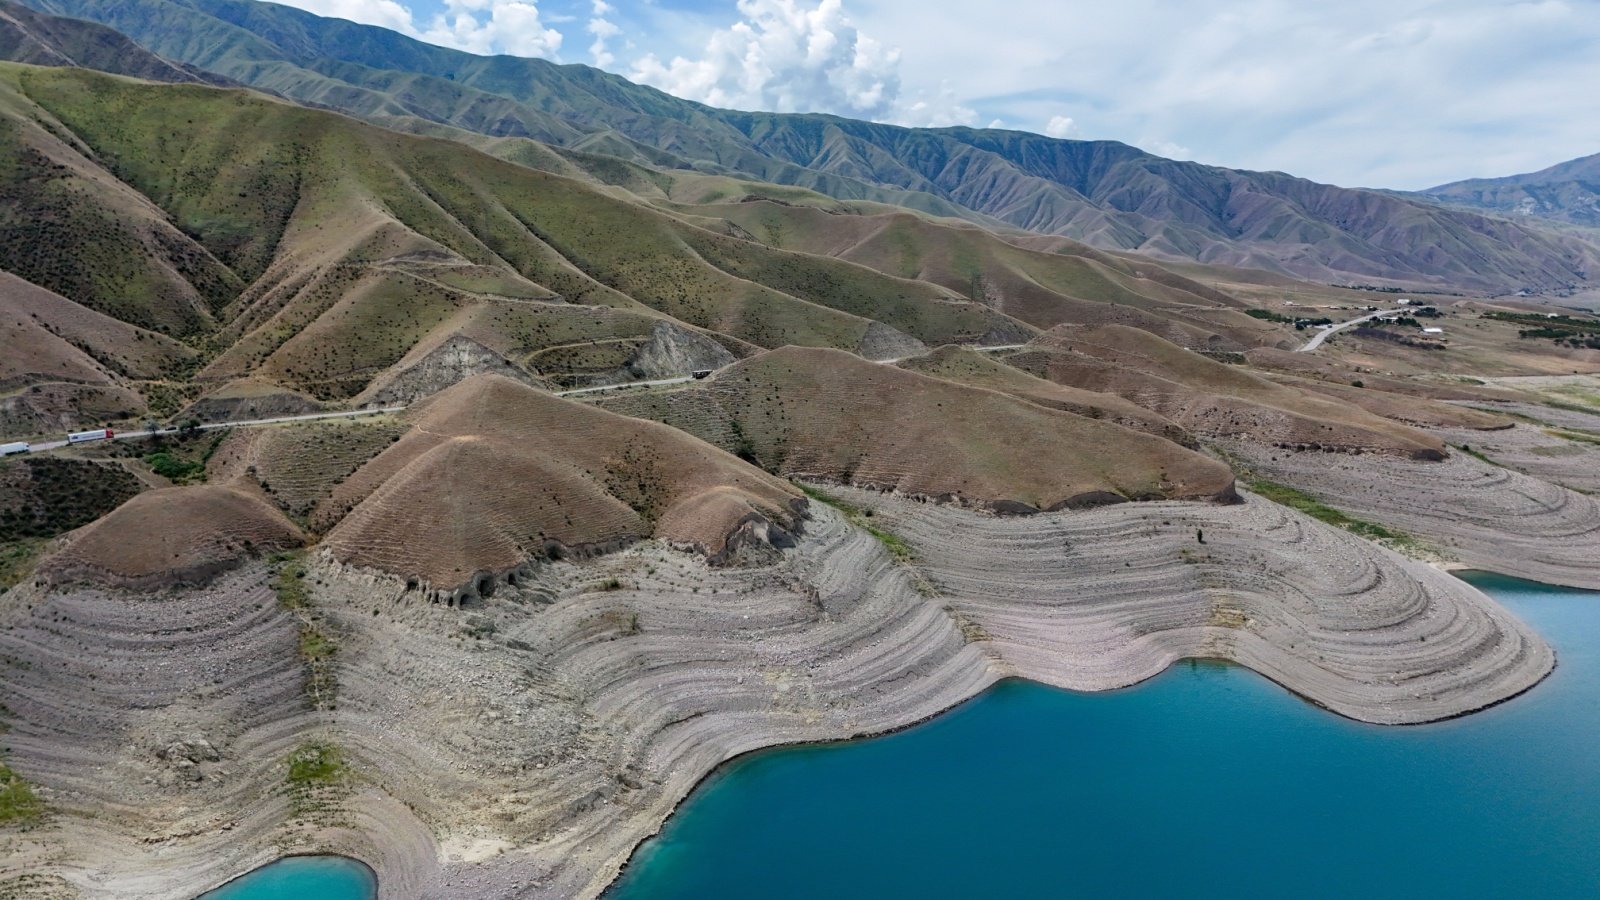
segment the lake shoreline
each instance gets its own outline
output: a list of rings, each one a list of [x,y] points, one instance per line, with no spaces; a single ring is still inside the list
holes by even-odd
[[[332,850],[368,862],[392,896],[500,897],[536,886],[550,896],[596,897],[718,768],[755,750],[893,735],[946,714],[1006,678],[1025,678],[1065,690],[1102,692],[1141,684],[1187,658],[1231,660],[1344,716],[1386,724],[1444,719],[1517,695],[1550,674],[1550,648],[1521,622],[1451,576],[1260,498],[1229,506],[1155,502],[1010,518],[838,487],[835,491],[919,551],[915,563],[900,563],[870,534],[821,508],[798,547],[762,567],[718,569],[651,543],[585,562],[556,565],[468,612],[409,601],[403,582],[315,557],[306,561],[318,608],[341,639],[339,711],[309,715],[293,695],[283,696],[282,719],[205,728],[231,768],[248,759],[247,778],[206,780],[167,794],[148,779],[95,780],[49,768],[64,739],[35,725],[14,734],[18,771],[88,802],[114,788],[199,810],[188,823],[109,823],[92,830],[88,818],[61,815],[63,845],[83,860],[66,871],[92,895],[191,900],[189,885],[290,843],[296,851]],[[264,645],[284,645],[283,684],[298,670],[292,621],[276,619],[263,571],[242,568],[204,589],[175,591],[167,609],[257,629],[271,636],[203,645],[253,660]],[[289,822],[280,764],[301,740],[337,740],[360,779],[339,805],[341,827]],[[126,621],[149,601],[107,589],[21,589],[23,618],[0,641],[51,647],[68,608],[73,622]],[[503,846],[504,853],[446,859],[444,846]],[[119,746],[100,751],[101,766],[146,765]],[[462,640],[458,631],[469,620],[493,638]],[[561,736],[587,721],[584,743]],[[66,692],[46,681],[31,696]],[[226,837],[216,832],[218,820],[237,823]],[[542,754],[546,733],[560,753]],[[159,854],[144,836],[161,834]]]
[[[743,755],[739,760],[731,760],[725,767],[720,767],[716,773],[701,782],[693,793],[685,798],[685,807],[695,803],[728,806],[729,802],[725,797],[744,793],[754,789],[749,777],[741,781],[727,781],[727,779],[743,777],[735,766],[739,765],[748,767],[751,762],[751,757],[761,755],[761,753]],[[1425,728],[1409,729],[1393,729],[1378,727],[1343,716],[1334,716],[1333,721],[1344,723],[1351,726],[1359,726],[1352,732],[1363,740],[1372,741],[1382,744],[1397,744],[1403,746],[1411,742],[1411,739],[1391,740],[1389,736],[1397,736],[1411,734],[1421,735],[1424,741],[1448,742],[1457,739],[1453,736],[1474,732],[1462,732],[1456,723],[1465,724],[1460,717],[1429,724],[1442,725],[1449,723],[1452,727],[1439,730],[1433,730]],[[618,879],[610,885],[603,896],[608,900],[622,900],[639,895],[629,892],[629,878],[646,877],[650,875],[649,866],[656,864],[668,867],[669,863],[660,863],[649,856],[640,856],[647,848],[648,842],[642,842],[619,875]],[[853,738],[848,740],[817,745],[806,745],[775,748],[770,751],[771,755],[775,759],[801,751],[817,749],[828,751],[820,755],[813,754],[807,758],[819,761],[806,763],[804,769],[796,768],[802,766],[797,761],[794,765],[795,770],[808,772],[834,751],[841,750],[862,749],[862,745],[871,744],[877,737],[886,737],[891,735],[880,735],[873,738]],[[699,869],[709,867],[713,868],[724,863],[735,865],[732,860],[722,857],[718,852],[718,859],[706,859],[704,850],[696,850],[692,848],[703,846],[704,837],[684,837],[679,840],[691,841],[687,844],[679,843],[674,848],[675,860],[679,858],[699,860],[693,867]],[[1081,697],[1090,697],[1097,701],[1105,698],[1105,693],[1116,693],[1116,691],[1087,694],[1083,692],[1063,691],[1025,679],[1005,679],[986,690],[983,695],[959,706],[952,708],[951,713],[963,706],[970,706],[989,696],[995,690],[1009,684],[1024,685],[1028,687],[1044,687],[1048,689],[1046,693],[1056,692],[1070,697],[1075,694]],[[1256,676],[1263,687],[1269,690],[1271,695],[1283,698],[1293,697],[1297,699],[1302,699],[1296,692],[1285,690],[1283,686],[1246,667],[1223,660],[1224,665],[1217,667],[1224,670],[1244,669],[1252,676]],[[1507,577],[1507,580],[1531,584],[1536,588],[1548,590],[1556,594],[1587,595],[1595,593],[1553,585],[1538,585],[1524,580]],[[825,788],[820,781],[815,787],[825,795],[817,801],[817,805],[826,807],[835,790],[828,781]],[[815,830],[823,827],[818,823],[809,823],[804,825],[792,825],[783,829],[784,833],[790,833],[796,830]],[[682,875],[685,867],[691,864],[687,862],[675,861],[666,870]],[[1175,680],[1170,676],[1180,675],[1175,670],[1179,668],[1175,665],[1162,672],[1168,685]],[[696,820],[691,827],[691,834],[698,835],[708,826]],[[664,875],[657,873],[655,878],[643,883],[663,887],[662,879]],[[1529,714],[1539,707],[1525,707],[1509,706],[1510,709],[1523,711],[1519,715]],[[853,839],[847,834],[837,837],[842,846],[850,846]],[[1508,706],[1508,701],[1514,698],[1508,698],[1476,712],[1484,712],[1493,707]],[[1497,578],[1506,577],[1479,570],[1473,570],[1470,574],[1479,574]],[[1320,706],[1310,711],[1319,717],[1328,711]],[[842,896],[849,897],[866,896],[866,894],[846,891]],[[685,893],[668,891],[664,896],[671,897],[686,896]],[[1147,681],[1133,687],[1137,691],[1147,690]],[[743,850],[728,850],[728,854],[749,853],[749,849]],[[775,802],[769,799],[751,800],[753,804]],[[768,785],[772,776],[768,775],[759,783]],[[773,762],[762,770],[770,772],[777,763]],[[781,883],[784,876],[776,873],[773,877]],[[823,878],[822,889],[826,890],[828,886],[827,878]],[[1269,706],[1276,707],[1281,706],[1275,701],[1270,701]],[[1505,720],[1492,718],[1490,723],[1498,723]],[[940,751],[960,755],[956,750]],[[1529,691],[1522,691],[1516,697],[1524,696]],[[951,725],[946,731],[955,730],[956,726]],[[1593,672],[1589,671],[1590,681],[1593,682]],[[906,762],[907,766],[915,766],[915,762]],[[934,774],[929,776],[938,781],[938,775]],[[707,812],[705,816],[716,816],[717,814]],[[1541,686],[1547,682],[1547,678],[1540,681]],[[650,840],[660,840],[659,834]],[[1298,708],[1307,704],[1293,704]],[[856,752],[856,756],[870,755]],[[1590,652],[1585,655],[1591,658],[1594,654]],[[705,888],[705,883],[700,883],[701,890]],[[868,781],[872,780],[870,776],[863,776]],[[1253,695],[1259,695],[1260,691],[1253,691]],[[1591,662],[1588,669],[1592,670],[1594,666]],[[840,813],[848,818],[848,813]],[[1211,896],[1202,892],[1201,896]],[[790,815],[803,815],[796,812]],[[1472,716],[1464,717],[1470,721]],[[906,746],[903,740],[900,745]],[[934,719],[942,718],[942,714]],[[752,867],[758,865],[752,862]],[[816,775],[819,779],[824,776]],[[668,828],[673,827],[669,822]],[[880,831],[882,826],[877,826]],[[912,729],[900,729],[906,731]],[[793,851],[799,853],[804,851]]]

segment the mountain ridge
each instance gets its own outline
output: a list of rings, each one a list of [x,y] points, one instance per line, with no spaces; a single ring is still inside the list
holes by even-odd
[[[1502,177],[1469,179],[1441,185],[1419,192],[1420,196],[1436,202],[1475,209],[1519,219],[1540,219],[1593,230],[1600,235],[1600,152],[1553,165],[1534,172]]]
[[[94,19],[120,29],[152,50],[305,103],[325,105],[396,128],[444,124],[484,134],[529,137],[573,150],[593,149],[657,167],[689,168],[802,187],[845,200],[872,200],[1074,238],[1105,249],[1141,252],[1161,258],[1260,268],[1325,282],[1457,287],[1491,292],[1564,290],[1589,281],[1600,268],[1600,247],[1577,237],[1392,194],[1323,185],[1279,173],[1244,171],[1166,160],[1120,143],[1066,141],[1018,132],[961,128],[911,129],[823,115],[725,111],[680,99],[587,66],[505,56],[483,57],[426,44],[397,33],[252,0],[29,0],[37,9]]]

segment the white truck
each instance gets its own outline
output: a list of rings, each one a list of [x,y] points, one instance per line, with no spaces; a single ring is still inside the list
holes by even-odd
[[[75,444],[110,439],[115,435],[111,429],[98,429],[89,431],[69,433],[66,438],[68,444]]]
[[[9,443],[0,444],[0,456],[6,456],[30,452],[30,445],[26,442],[11,442]]]

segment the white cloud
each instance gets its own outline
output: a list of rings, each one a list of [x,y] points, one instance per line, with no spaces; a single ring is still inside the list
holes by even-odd
[[[1181,160],[1190,160],[1194,158],[1193,151],[1188,147],[1169,141],[1157,139],[1146,139],[1135,142],[1139,147],[1153,154],[1170,159]]]
[[[586,26],[586,31],[595,37],[589,48],[594,66],[601,68],[610,68],[617,58],[609,51],[608,40],[621,34],[621,28],[605,17],[615,9],[605,0],[592,0],[592,16]]]
[[[666,63],[652,52],[636,62],[631,77],[677,95],[718,106],[786,112],[829,112],[878,120],[914,115],[922,124],[968,122],[975,115],[942,92],[901,104],[900,52],[857,30],[845,14],[841,0],[820,0],[814,8],[801,0],[738,0],[739,21],[714,31],[694,59],[679,54]]]
[[[1048,136],[1056,138],[1066,138],[1074,131],[1075,123],[1071,117],[1056,115],[1051,118],[1045,127],[1044,132]]]
[[[387,28],[413,35],[412,16],[410,9],[395,0],[296,0],[291,4],[321,16],[346,19],[354,22]]]
[[[542,22],[536,0],[445,0],[443,9],[428,20],[425,26],[419,26],[413,8],[394,0],[287,0],[294,5],[319,15],[342,18],[359,23],[388,28],[431,43],[480,54],[506,54],[524,56],[555,57],[560,47],[563,34]]]
[[[552,57],[556,55],[562,42],[563,34],[542,24],[537,6],[524,0],[447,0],[444,11],[433,18],[428,28],[417,35],[423,40],[479,54],[501,53],[520,56]]]
[[[895,102],[894,107],[884,120],[896,124],[912,127],[923,127],[938,128],[960,125],[974,125],[979,119],[976,111],[962,104],[954,89],[949,84],[945,84],[935,93],[918,92],[912,96],[902,96]]]
[[[961,64],[960,102],[986,119],[1042,123],[1070,108],[1078,138],[1116,139],[1234,167],[1282,170],[1333,183],[1416,188],[1473,175],[1509,174],[1600,151],[1600,112],[1593,86],[1600,83],[1600,5],[1593,0],[1352,0],[1336,4],[1283,0],[1192,0],[1176,15],[1168,0],[1126,0],[1110,5],[1074,0],[1015,0],[980,16],[947,13],[921,0],[859,0],[853,11],[859,29],[893,37],[903,50],[899,72],[907,88],[951,78],[952,60]]]

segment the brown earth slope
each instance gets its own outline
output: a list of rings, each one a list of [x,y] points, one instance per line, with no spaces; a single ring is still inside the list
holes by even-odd
[[[0,389],[26,382],[55,379],[97,383],[119,378],[156,379],[194,356],[193,351],[174,340],[96,312],[5,271],[0,271],[0,342],[7,350],[0,358]]]
[[[40,573],[53,582],[87,581],[136,588],[156,588],[176,583],[205,581],[255,555],[301,545],[305,536],[277,510],[254,493],[222,484],[160,489],[139,494],[104,517],[64,538],[63,544],[41,564]]]
[[[20,437],[106,423],[135,414],[147,406],[140,380],[166,378],[193,358],[195,352],[164,336],[111,318],[28,282],[8,272],[0,271],[0,398],[0,435]]]
[[[890,490],[917,496],[950,499],[1017,512],[1144,498],[1230,499],[1234,478],[1225,466],[1160,438],[986,390],[865,361],[843,353],[790,347],[762,354],[720,372],[708,382],[669,394],[607,400],[607,407],[667,422],[729,449],[782,475]]]
[[[1048,408],[1057,409],[1094,419],[1103,419],[1193,448],[1196,444],[1194,438],[1181,428],[1163,417],[1115,394],[1081,390],[1033,376],[990,355],[957,346],[945,346],[925,355],[907,359],[897,363],[901,368],[948,380],[1001,392]]]
[[[793,487],[681,432],[554,397],[510,379],[486,374],[460,383],[406,413],[412,430],[341,484],[312,518],[319,527],[337,519],[324,544],[340,560],[417,578],[444,590],[464,585],[481,594],[493,589],[493,576],[512,573],[535,559],[620,546],[650,536],[693,546],[714,558],[732,556],[753,538],[785,543],[787,532],[796,528],[804,500]]]
[[[1198,435],[1216,438],[1236,438],[1274,445],[1386,453],[1425,459],[1443,459],[1444,442],[1407,426],[1310,391],[1274,383],[1239,367],[1227,365],[1170,343],[1147,332],[1115,325],[1094,329],[1062,327],[1051,330],[1009,361],[1029,372],[1052,381],[1089,390],[1116,393],[1162,415]]]

